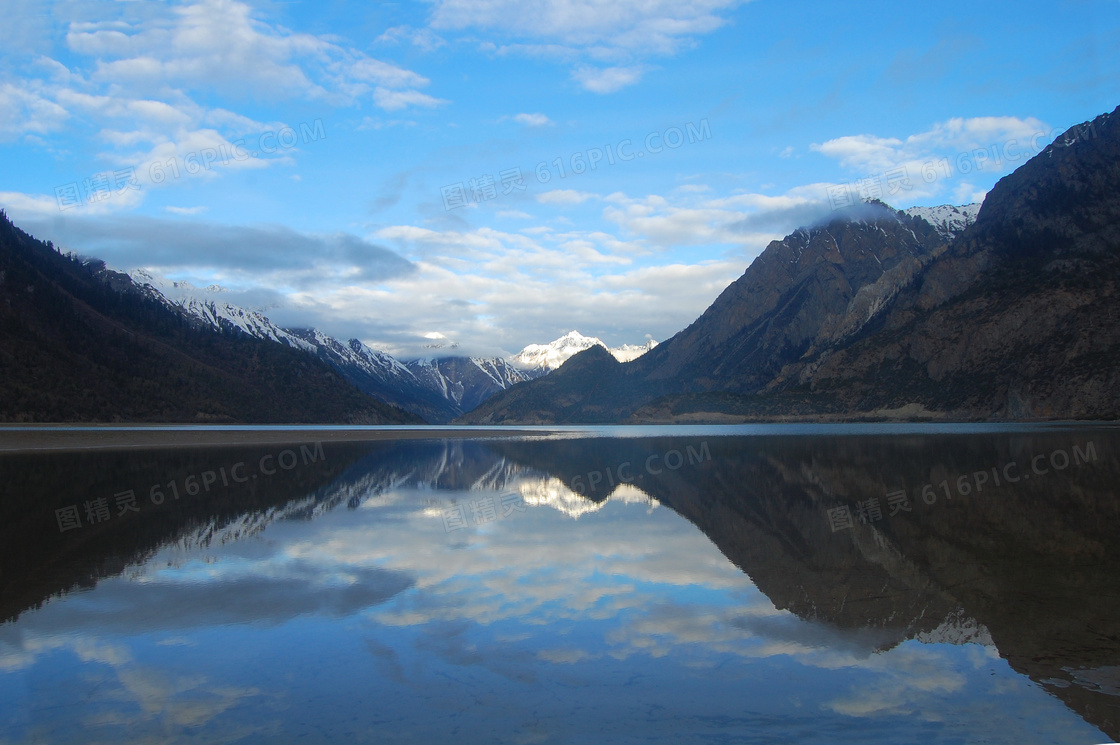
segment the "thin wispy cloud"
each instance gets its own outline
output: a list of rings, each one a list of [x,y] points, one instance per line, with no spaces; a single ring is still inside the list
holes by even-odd
[[[552,124],[552,122],[546,115],[539,113],[520,113],[513,116],[514,121],[532,127],[539,127]]]

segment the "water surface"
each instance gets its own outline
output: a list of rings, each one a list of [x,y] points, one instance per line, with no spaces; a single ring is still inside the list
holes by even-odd
[[[1120,508],[1116,430],[1105,427],[768,428],[571,429],[512,438],[316,444],[312,428],[303,444],[0,456],[0,619],[0,742],[359,742],[418,743],[999,742],[1102,743],[1120,737]]]

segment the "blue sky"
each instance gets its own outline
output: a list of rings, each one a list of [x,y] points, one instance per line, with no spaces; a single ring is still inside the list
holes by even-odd
[[[175,3],[8,0],[0,46],[0,204],[25,230],[123,269],[145,268],[173,279],[226,286],[236,302],[262,307],[281,324],[312,325],[405,356],[440,334],[477,353],[511,352],[576,328],[614,345],[667,338],[693,320],[769,242],[853,199],[877,195],[897,207],[972,202],[1062,130],[1120,105],[1120,1],[1044,3],[835,4],[754,0],[437,0],[379,4],[238,2],[223,0]]]

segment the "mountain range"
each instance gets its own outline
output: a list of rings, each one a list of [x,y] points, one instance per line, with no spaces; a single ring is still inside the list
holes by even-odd
[[[202,288],[161,278],[147,271],[117,272],[99,260],[67,255],[21,231],[3,215],[0,220],[0,354],[5,372],[1,387],[0,421],[117,421],[268,422],[445,423],[479,405],[496,392],[551,372],[575,353],[604,342],[572,331],[550,344],[535,344],[508,358],[456,356],[457,344],[431,344],[432,356],[400,360],[353,339],[343,342],[312,328],[281,328],[262,311],[233,304],[227,291],[216,285]],[[632,359],[655,343],[644,346],[628,345],[610,351],[621,359]]]
[[[220,330],[235,331],[314,354],[330,364],[361,391],[414,414],[431,423],[446,423],[478,406],[489,397],[516,384],[546,375],[577,353],[598,345],[621,361],[633,360],[657,344],[653,342],[609,348],[599,339],[571,331],[549,344],[532,344],[510,357],[479,357],[455,355],[458,345],[443,338],[428,345],[433,355],[399,360],[385,352],[372,349],[356,338],[342,342],[314,328],[282,328],[271,321],[262,310],[244,308],[229,301],[226,289],[216,285],[199,289],[186,282],[166,280],[140,268],[127,275],[140,290],[168,307]]]
[[[1068,130],[1027,163],[995,184],[981,206],[922,208],[899,212],[876,200],[841,212],[770,244],[694,323],[636,360],[621,363],[598,347],[577,354],[550,376],[497,394],[459,421],[476,424],[628,422],[632,423],[884,419],[964,420],[1117,419],[1120,410],[1120,198],[1120,109]]]

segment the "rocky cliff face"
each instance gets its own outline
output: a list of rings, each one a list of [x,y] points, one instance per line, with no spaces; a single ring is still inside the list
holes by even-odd
[[[870,203],[819,226],[799,230],[781,241],[773,241],[740,278],[728,288],[695,323],[636,362],[634,373],[653,381],[687,378],[686,390],[712,390],[755,391],[766,385],[785,364],[858,333],[932,258],[943,241],[930,223],[900,214],[880,203]]]

